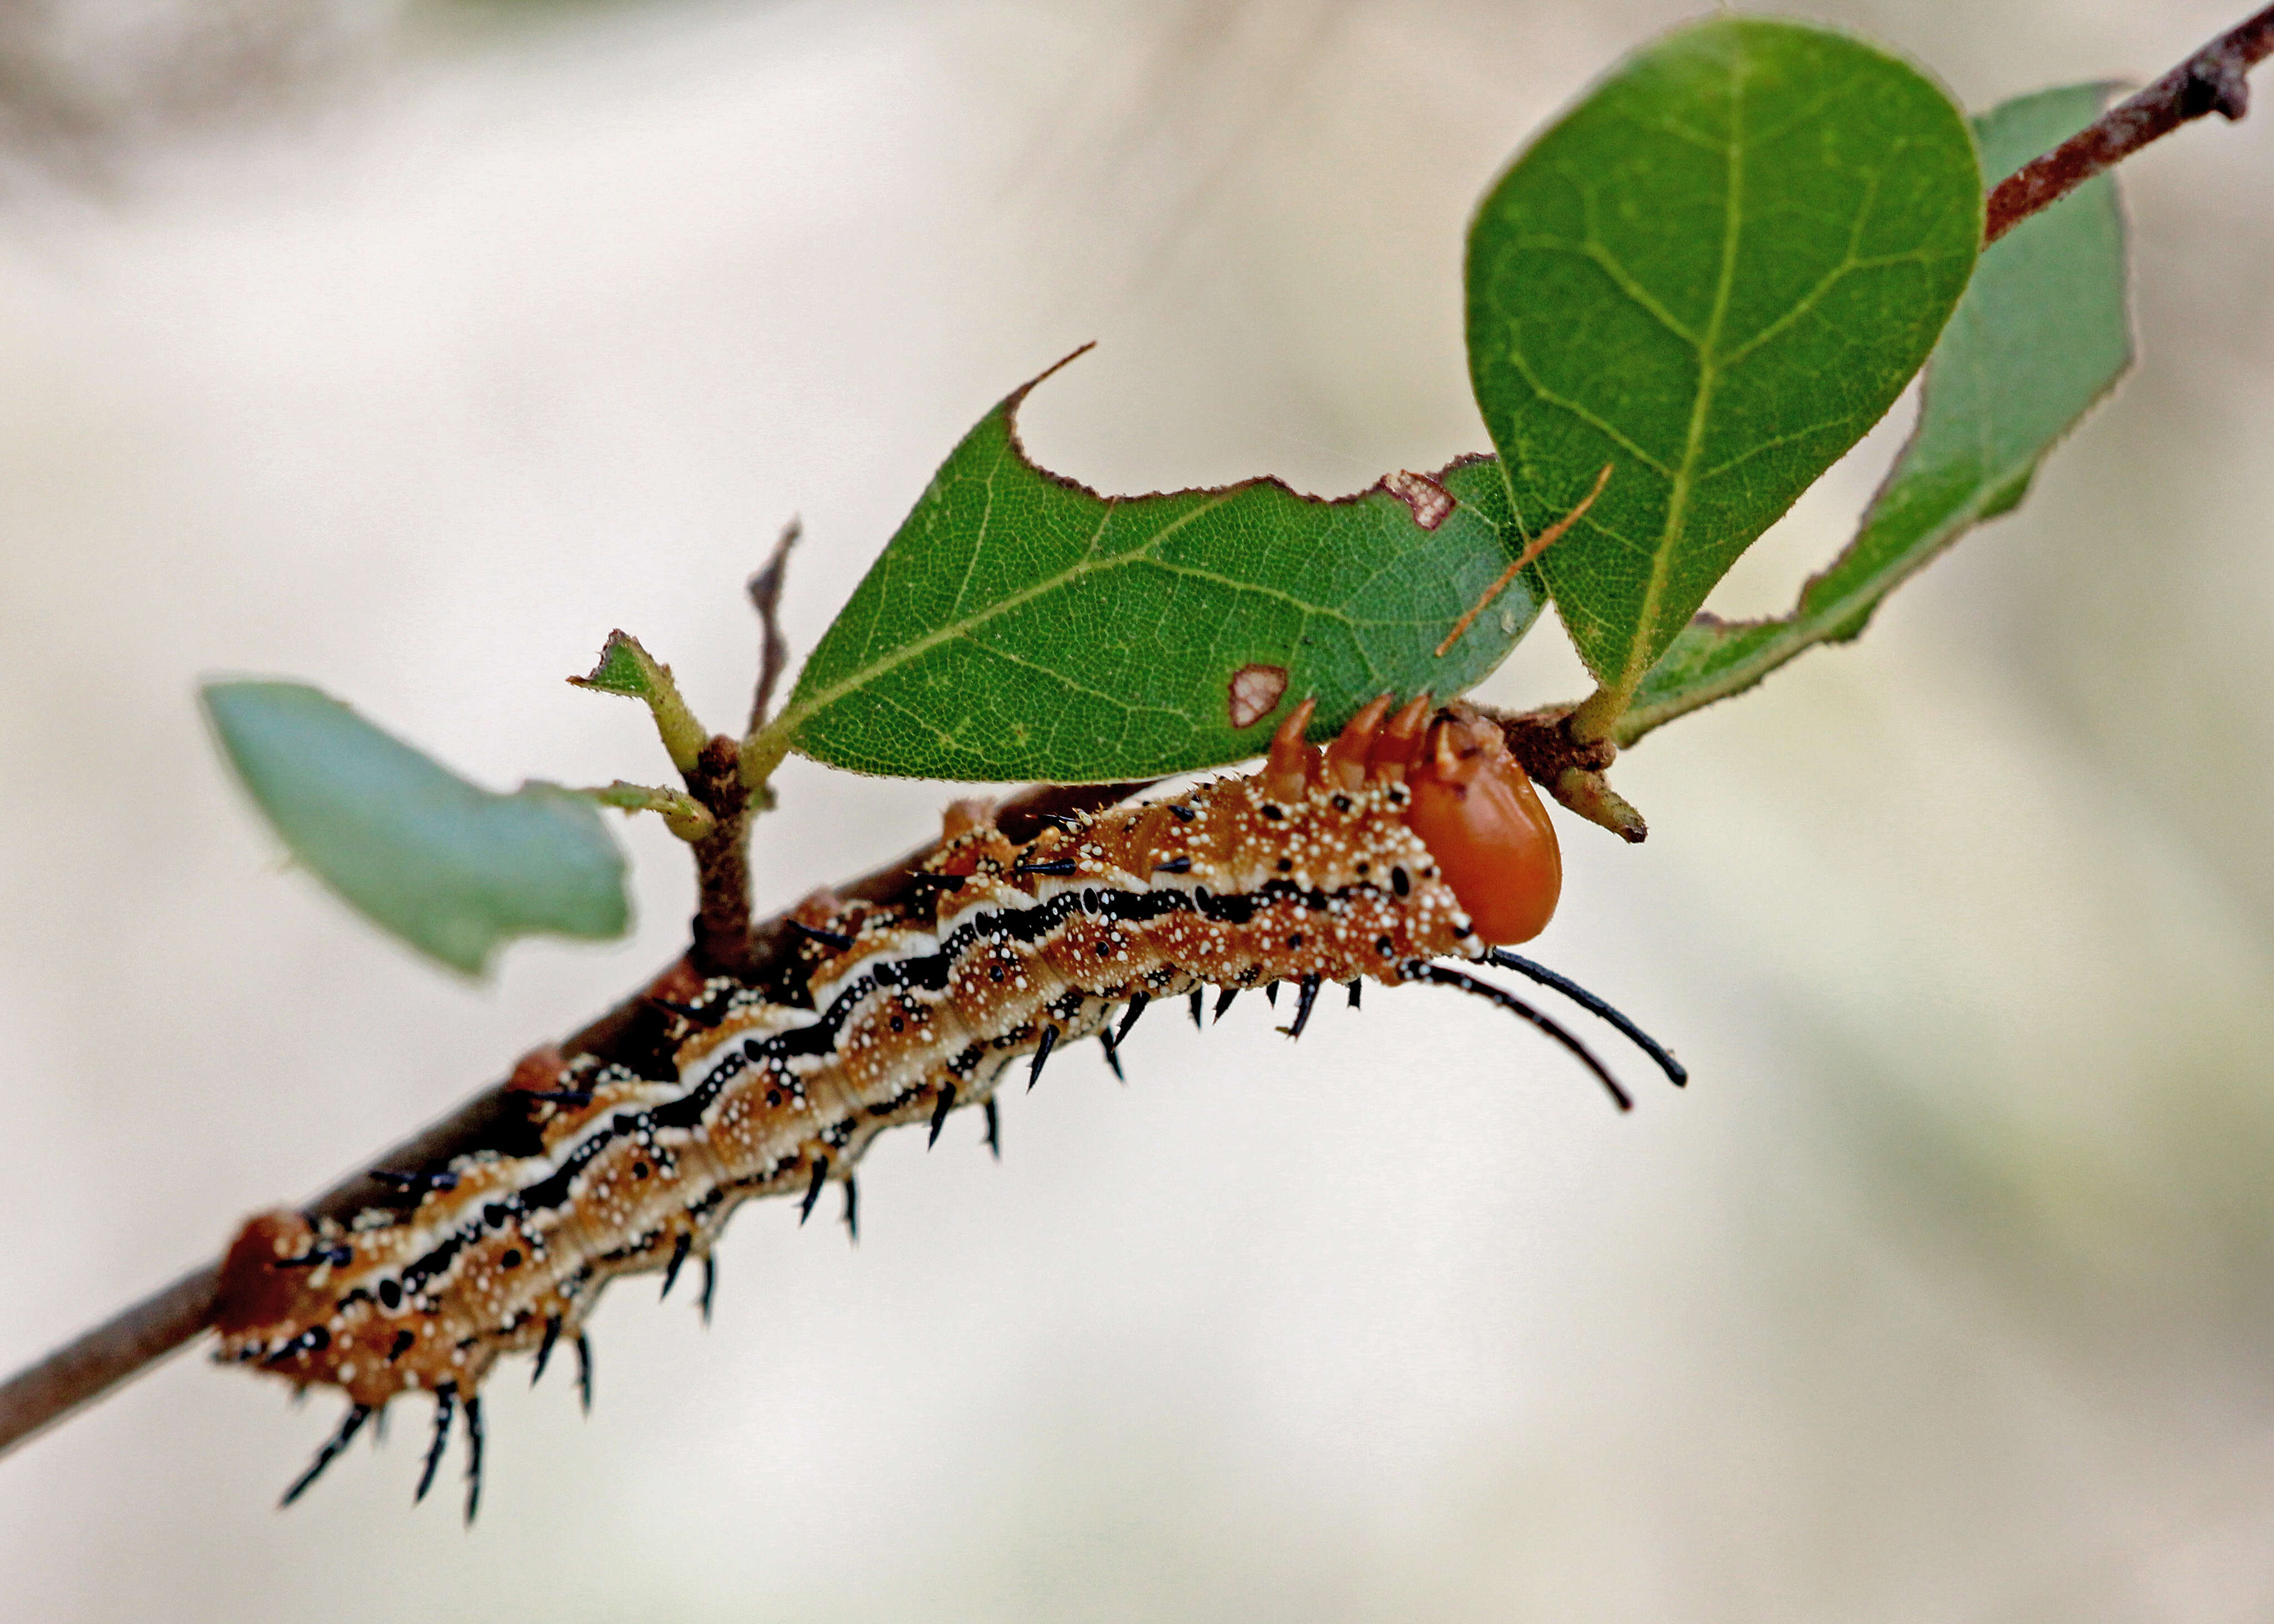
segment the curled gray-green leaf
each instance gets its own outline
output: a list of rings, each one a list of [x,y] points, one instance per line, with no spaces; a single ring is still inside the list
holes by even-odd
[[[201,695],[221,745],[240,779],[295,857],[373,921],[418,950],[469,974],[479,974],[500,943],[539,931],[593,939],[620,936],[629,923],[622,857],[588,799],[553,786],[531,782],[511,794],[495,793],[468,782],[312,687],[294,681],[208,682]]]

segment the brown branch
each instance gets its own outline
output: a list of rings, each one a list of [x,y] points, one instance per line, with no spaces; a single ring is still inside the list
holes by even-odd
[[[2274,6],[2270,6],[2209,44],[2141,92],[2104,114],[2099,119],[2050,153],[2035,159],[1996,186],[1988,199],[1984,241],[1986,247],[2025,217],[2044,208],[2089,179],[2185,124],[2216,111],[2230,121],[2241,119],[2248,109],[2248,70],[2274,52]]]
[[[744,974],[749,961],[751,936],[750,883],[748,852],[752,797],[741,775],[739,746],[734,739],[720,733],[705,744],[694,766],[682,775],[689,792],[715,818],[712,832],[691,843],[698,876],[698,908],[691,922],[690,959],[703,974]]]
[[[802,536],[802,520],[793,517],[782,530],[766,565],[749,578],[746,588],[762,624],[762,661],[746,736],[757,734],[766,719],[773,692],[787,661],[787,643],[779,626],[779,605],[785,581],[788,553]]]
[[[0,1454],[109,1391],[197,1335],[207,1325],[216,1295],[217,1268],[208,1265],[120,1313],[0,1385]],[[561,1057],[651,1062],[669,1048],[665,1015],[654,1000],[691,992],[700,974],[690,950],[633,996],[561,1042]],[[501,1081],[476,1096],[455,1112],[366,1163],[365,1168],[434,1169],[527,1124],[527,1105]],[[1147,787],[1143,782],[1094,786],[1037,786],[999,808],[998,820],[1015,838],[1031,838],[1047,814],[1078,812],[1112,804]],[[306,1206],[308,1214],[341,1220],[400,1198],[394,1189],[359,1169]],[[770,981],[787,967],[794,945],[782,914],[750,931],[743,961],[752,980]],[[931,848],[927,846],[835,890],[848,900],[893,901],[907,894],[908,876]]]
[[[704,896],[689,954],[561,1045],[561,1056],[652,1057],[666,1036],[657,998],[683,990],[706,970],[727,969],[757,981],[780,974],[791,948],[784,914],[750,929],[748,902],[748,793],[741,787],[734,741],[719,735],[685,775],[690,792],[719,817],[719,829],[697,848]],[[2248,111],[2248,69],[2274,52],[2274,7],[2269,7],[2211,43],[2076,136],[2003,181],[1988,199],[1984,245],[2081,184],[2176,128],[2215,110],[2233,121]],[[211,1320],[218,1271],[211,1265],[183,1277],[0,1384],[0,1455],[94,1400],[194,1338]],[[1603,780],[1612,748],[1606,741],[1573,741],[1565,726],[1571,706],[1496,717],[1516,756],[1562,802],[1632,841],[1644,838],[1643,820]],[[435,1169],[525,1123],[526,1106],[501,1082],[366,1165],[396,1169]],[[1127,784],[1035,787],[1005,803],[998,816],[1014,838],[1029,836],[1046,815],[1108,806],[1148,786]],[[749,589],[764,629],[764,661],[752,717],[756,731],[787,658],[775,616],[787,553],[797,537],[794,521]],[[358,1170],[308,1205],[309,1214],[342,1219],[388,1200],[391,1187]],[[928,846],[836,890],[848,900],[896,901]]]
[[[0,1453],[32,1436],[160,1359],[199,1334],[208,1322],[218,1295],[218,1267],[210,1265],[187,1275],[59,1349],[0,1387]]]

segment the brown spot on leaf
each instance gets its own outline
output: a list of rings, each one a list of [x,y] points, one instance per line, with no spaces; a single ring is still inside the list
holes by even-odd
[[[1457,500],[1444,487],[1427,476],[1409,471],[1401,471],[1383,477],[1381,488],[1407,505],[1418,527],[1433,531],[1452,513]]]
[[[1234,673],[1228,686],[1228,716],[1234,729],[1250,728],[1270,714],[1285,694],[1289,682],[1289,673],[1282,666],[1251,664]]]

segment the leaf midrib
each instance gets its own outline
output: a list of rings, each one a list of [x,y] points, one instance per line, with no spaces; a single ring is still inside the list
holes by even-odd
[[[1622,703],[1638,688],[1651,662],[1644,656],[1653,642],[1671,570],[1675,544],[1682,533],[1703,447],[1711,404],[1719,372],[1718,345],[1734,285],[1741,228],[1743,176],[1743,98],[1744,57],[1740,54],[1730,72],[1730,132],[1727,148],[1727,184],[1722,254],[1712,307],[1698,344],[1699,377],[1682,456],[1672,474],[1665,523],[1652,560],[1640,615],[1615,688]]]
[[[947,643],[964,638],[978,628],[1041,597],[1067,588],[1090,574],[1141,565],[1207,580],[1226,588],[1276,598],[1306,614],[1351,621],[1328,605],[1308,602],[1276,588],[1163,561],[1153,554],[1163,542],[1230,501],[1243,486],[1221,491],[1163,525],[1139,546],[1103,559],[1093,556],[1097,538],[1122,501],[1118,497],[1102,498],[1106,506],[1084,558],[1067,568],[1019,590],[965,618],[949,620],[885,656],[860,666],[825,689],[788,707],[767,731],[788,738],[809,718],[898,667]],[[1005,446],[988,473],[988,516],[974,545],[975,560],[984,549],[991,527],[996,472],[1019,455],[1014,446]]]

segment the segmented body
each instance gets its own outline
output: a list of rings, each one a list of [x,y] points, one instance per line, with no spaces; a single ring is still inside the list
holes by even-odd
[[[1093,814],[1014,846],[983,811],[960,805],[904,906],[844,907],[822,896],[802,907],[805,997],[784,999],[721,978],[681,1011],[675,1076],[661,1081],[584,1058],[529,1091],[542,1153],[460,1158],[408,1207],[372,1210],[343,1225],[278,1211],[249,1222],[224,1263],[219,1357],[344,1392],[355,1408],[331,1455],[365,1415],[410,1390],[463,1402],[478,1447],[477,1390],[501,1356],[576,1341],[604,1285],[615,1275],[704,1261],[734,1207],[761,1195],[815,1199],[830,1180],[847,1180],[870,1140],[886,1129],[984,1104],[1021,1060],[1036,1073],[1054,1048],[1097,1034],[1156,998],[1291,981],[1301,988],[1298,1028],[1322,982],[1411,980],[1442,956],[1482,959],[1490,951],[1436,853],[1412,822],[1471,778],[1442,718],[1424,741],[1422,710],[1410,706],[1386,729],[1377,703],[1322,756],[1300,741],[1307,704],[1283,728],[1263,771],[1203,785],[1179,798]],[[1517,782],[1547,846],[1525,859],[1553,908],[1554,837],[1518,773]],[[1503,776],[1512,767],[1480,730],[1471,756]],[[1459,827],[1419,818],[1449,850],[1465,838]]]

